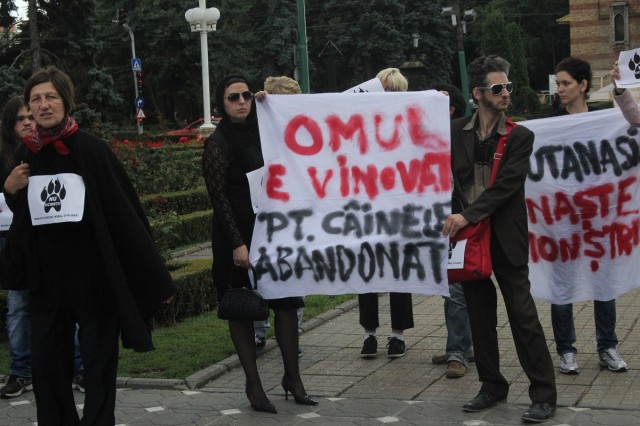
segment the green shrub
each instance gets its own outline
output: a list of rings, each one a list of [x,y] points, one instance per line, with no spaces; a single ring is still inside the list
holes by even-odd
[[[163,307],[154,319],[154,326],[170,326],[186,318],[199,315],[214,309],[216,305],[216,297],[211,274],[212,261],[207,259],[198,259],[187,261],[171,261],[167,264],[178,290],[176,295],[171,303]]]
[[[145,211],[152,213],[163,213],[173,211],[180,215],[187,214],[196,211],[203,211],[212,209],[209,197],[205,186],[200,186],[189,190],[148,195],[141,198]]]
[[[160,141],[156,142],[126,142],[112,141],[111,146],[117,156],[123,164],[133,185],[139,196],[191,189],[203,185],[201,169],[202,143],[197,143],[190,145],[174,145],[164,144]]]
[[[151,217],[151,226],[154,237],[161,253],[164,257],[171,251],[179,247],[207,241],[211,238],[211,219],[213,212],[209,210],[182,215],[178,215],[173,212],[171,212],[154,217]]]

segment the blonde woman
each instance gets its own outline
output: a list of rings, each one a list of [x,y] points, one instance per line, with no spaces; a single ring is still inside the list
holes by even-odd
[[[403,357],[406,353],[406,347],[403,334],[404,330],[414,327],[411,293],[402,293],[392,292],[388,294],[390,298],[391,330],[387,345],[387,357],[392,358]],[[371,359],[377,356],[378,343],[376,333],[379,326],[378,307],[379,293],[358,294],[359,310],[359,321],[364,330],[364,341],[360,356],[365,359]],[[388,68],[378,72],[377,77],[381,82],[386,92],[406,92],[408,88],[408,81],[397,68]]]

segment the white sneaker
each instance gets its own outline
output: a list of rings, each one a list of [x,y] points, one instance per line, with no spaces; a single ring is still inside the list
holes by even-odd
[[[623,372],[629,369],[627,365],[622,359],[615,348],[609,348],[604,351],[599,353],[599,366],[602,368],[606,368],[611,371],[616,372]]]
[[[574,375],[579,373],[579,370],[576,358],[576,354],[573,352],[568,352],[561,355],[560,370],[562,374]]]

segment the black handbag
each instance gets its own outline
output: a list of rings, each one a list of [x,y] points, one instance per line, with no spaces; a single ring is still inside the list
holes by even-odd
[[[236,288],[230,287],[225,293],[218,306],[218,318],[225,320],[249,320],[260,321],[268,319],[269,315],[269,307],[267,302],[257,291],[257,276],[254,266],[250,264],[249,269],[253,278],[253,289],[245,287]],[[242,269],[238,267],[235,267],[234,272]]]

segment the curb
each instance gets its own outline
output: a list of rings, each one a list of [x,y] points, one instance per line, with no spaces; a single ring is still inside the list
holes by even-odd
[[[190,390],[197,389],[203,386],[207,383],[240,366],[240,362],[236,354],[193,374],[184,379],[162,379],[142,378],[118,377],[116,383],[117,388],[144,389],[165,389]],[[358,303],[357,297],[344,303],[311,319],[300,324],[299,328],[301,334],[308,332],[321,325],[356,307]],[[277,345],[274,338],[269,338],[265,347],[259,355],[263,354],[275,349]]]
[[[178,259],[197,252],[211,248],[211,241],[194,246],[192,246],[180,251],[174,252],[170,255],[170,260]]]
[[[207,383],[240,366],[240,362],[237,355],[233,355],[224,360],[200,371],[193,374],[185,379],[185,383],[189,389],[196,389],[202,387]],[[357,297],[356,299],[348,301],[307,321],[304,321],[299,327],[301,334],[309,331],[323,324],[357,306],[358,302]],[[259,355],[266,353],[276,348],[275,338],[269,338],[265,347]]]

